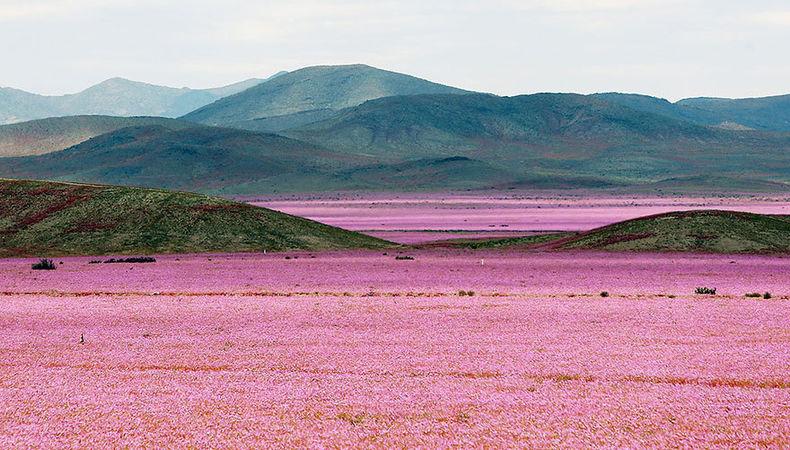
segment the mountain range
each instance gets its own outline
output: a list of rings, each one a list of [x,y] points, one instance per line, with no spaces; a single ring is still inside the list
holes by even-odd
[[[174,88],[133,81],[122,78],[112,78],[90,87],[78,93],[58,96],[48,96],[35,94],[12,88],[0,88],[0,124],[7,124],[52,117],[79,115],[143,116],[178,117],[221,98],[245,90],[266,80],[254,78],[222,87],[206,89]],[[278,77],[284,72],[273,75]]]
[[[606,93],[595,95],[600,98],[627,106],[638,111],[649,112],[688,121],[702,125],[738,130],[761,130],[790,132],[790,95],[786,95],[758,98],[736,99],[714,98],[691,98],[672,103],[663,99],[637,94]]]
[[[691,99],[674,103],[642,95],[613,93],[588,95],[547,93],[506,97],[471,92],[363,65],[311,67],[283,74],[218,99],[176,119],[150,117],[73,116],[0,126],[0,172],[0,176],[162,187],[223,194],[349,190],[399,190],[577,188],[772,191],[790,191],[790,111],[789,96],[747,100]]]

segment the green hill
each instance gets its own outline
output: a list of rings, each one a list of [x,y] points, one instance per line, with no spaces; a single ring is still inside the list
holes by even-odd
[[[14,158],[0,158],[0,175],[8,178],[43,179],[175,189],[191,191],[238,193],[233,187],[239,184],[267,181],[276,188],[309,189],[313,180],[323,179],[327,174],[341,171],[357,165],[370,164],[370,159],[325,150],[315,145],[275,135],[256,133],[240,130],[193,125],[189,128],[173,130],[160,126],[130,127],[100,136],[65,150],[38,156]]]
[[[617,223],[590,231],[558,243],[555,247],[561,249],[591,249],[621,251],[664,251],[722,253],[790,253],[790,216],[770,216],[741,212],[700,210],[696,211],[675,212],[640,218]]]
[[[719,135],[716,130],[657,115],[645,113],[590,97],[573,94],[540,94],[512,97],[472,94],[462,96],[436,95],[397,96],[370,101],[354,108],[347,109],[332,118],[288,131],[287,135],[308,140],[322,141],[323,145],[349,152],[374,153],[392,157],[414,158],[435,156],[441,154],[471,156],[470,152],[490,151],[527,153],[518,157],[564,152],[556,159],[570,159],[577,155],[590,154],[600,149],[625,143],[644,144],[667,140],[715,141]],[[587,150],[575,148],[582,145]]]
[[[594,95],[602,99],[627,106],[635,110],[657,114],[678,119],[690,121],[694,123],[732,129],[751,129],[786,132],[790,131],[790,95],[785,95],[768,97],[739,99],[715,98],[690,98],[671,103],[663,99],[637,94],[605,93]]]
[[[371,101],[342,111],[332,118],[287,131],[286,135],[344,152],[376,156],[386,161],[462,156],[482,161],[528,179],[550,177],[590,179],[600,179],[612,184],[641,184],[676,177],[703,175],[734,176],[781,182],[790,180],[790,135],[758,132],[739,132],[712,128],[673,118],[639,111],[594,97],[571,94],[541,94],[513,97],[470,95],[425,95],[390,97]]]
[[[692,98],[679,101],[678,105],[690,110],[702,111],[716,117],[719,123],[730,123],[756,129],[765,130],[790,131],[790,94],[770,97],[737,99],[715,98]]]
[[[68,116],[37,120],[0,126],[0,157],[13,156],[39,155],[65,149],[83,142],[91,138],[120,129],[135,126],[160,125],[169,129],[179,129],[194,125],[187,122],[171,119],[156,117],[128,117],[100,116]]]
[[[0,179],[0,256],[34,256],[224,252],[339,249],[344,248],[375,248],[389,246],[385,241],[270,210],[228,200],[189,193],[121,187]]]
[[[0,177],[42,179],[170,188],[226,195],[349,190],[548,189],[605,188],[687,192],[708,191],[786,191],[790,178],[790,135],[772,132],[723,130],[656,114],[642,112],[592,96],[569,94],[542,94],[514,97],[501,97],[479,94],[428,94],[380,98],[334,113],[330,118],[291,129],[278,135],[200,125],[177,129],[161,126],[129,127],[102,135],[65,150],[37,156],[0,159]],[[260,86],[279,81],[286,74]]]
[[[256,119],[321,110],[337,110],[358,105],[368,100],[395,95],[408,95],[434,93],[453,94],[467,93],[466,91],[438,84],[411,76],[383,70],[364,65],[345,65],[341,66],[318,66],[305,68],[279,76],[267,82],[215,102],[183,116],[185,120],[207,124],[227,126]]]
[[[317,110],[306,111],[283,115],[259,118],[240,122],[235,122],[229,125],[235,128],[243,129],[251,131],[268,132],[276,133],[306,125],[330,118],[336,115],[339,111],[332,109],[321,109]]]
[[[673,212],[628,220],[584,232],[564,232],[505,238],[451,240],[435,243],[430,246],[476,249],[568,250],[593,250],[639,252],[688,252],[711,253],[790,253],[790,216],[772,216],[740,212],[712,210]]]

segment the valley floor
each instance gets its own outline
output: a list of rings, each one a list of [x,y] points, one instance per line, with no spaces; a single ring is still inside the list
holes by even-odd
[[[0,259],[0,447],[350,447],[592,447],[790,447],[790,318],[790,257],[540,252],[521,253],[433,249],[401,252],[414,260],[395,260],[398,251],[225,255],[164,256],[149,264],[88,264],[92,258],[63,258],[55,271],[30,271],[31,260]],[[693,295],[696,286],[717,287],[718,296]],[[753,291],[773,293],[772,299],[743,297]]]
[[[724,196],[656,196],[591,193],[565,194],[552,194],[548,192],[486,194],[478,191],[474,193],[414,194],[345,194],[245,199],[255,204],[393,241],[406,244],[416,244],[439,240],[461,238],[512,237],[550,231],[582,231],[637,217],[682,210],[711,209],[744,211],[763,214],[790,215],[790,197],[783,195],[743,194]]]

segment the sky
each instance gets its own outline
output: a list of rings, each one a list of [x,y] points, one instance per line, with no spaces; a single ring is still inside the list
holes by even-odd
[[[506,95],[542,92],[637,92],[675,100],[695,96],[748,97],[790,93],[790,3],[786,0],[476,0],[265,0],[253,1],[231,0],[0,0],[0,85],[50,95],[76,92],[107,78],[118,77],[177,87],[210,87],[312,65],[362,63],[468,89]]]

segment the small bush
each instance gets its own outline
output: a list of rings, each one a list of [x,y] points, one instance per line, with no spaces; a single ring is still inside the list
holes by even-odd
[[[601,293],[600,291],[600,296],[606,298],[604,297],[609,297],[610,295],[608,291],[602,291]]]
[[[112,258],[104,261],[104,263],[153,263],[157,260],[153,257],[129,257],[127,258],[117,258],[119,259]]]
[[[32,269],[35,270],[53,270],[57,269],[53,261],[49,259],[40,259],[40,261],[36,263],[32,264]]]
[[[471,290],[466,291],[464,290],[460,290],[458,293],[459,296],[470,296],[470,297],[475,295],[475,292]]]
[[[716,293],[716,288],[701,287],[697,287],[695,290],[695,294],[706,295],[715,295]]]
[[[763,298],[766,299],[771,299],[772,297],[771,293],[770,292],[766,292],[763,294]]]
[[[414,260],[414,257],[410,256],[403,256],[399,255],[394,258],[397,260]]]
[[[745,297],[752,298],[757,298],[762,297],[762,294],[761,294],[757,292],[753,292],[751,293],[747,293],[746,292]]]

